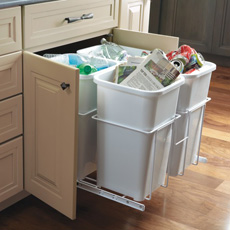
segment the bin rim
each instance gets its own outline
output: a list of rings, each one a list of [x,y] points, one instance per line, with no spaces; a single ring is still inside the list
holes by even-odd
[[[185,79],[186,82],[186,79],[190,79],[202,77],[204,75],[208,73],[210,73],[216,70],[216,64],[211,62],[205,61],[205,62],[204,66],[190,74],[182,74],[182,75]]]
[[[140,96],[150,97],[154,97],[158,96],[163,95],[175,89],[180,87],[185,81],[184,77],[180,74],[175,81],[171,84],[170,85],[158,90],[151,91],[143,90],[126,86],[118,84],[104,80],[100,79],[100,75],[96,75],[94,78],[94,82],[98,85],[109,88],[114,90],[123,92]]]

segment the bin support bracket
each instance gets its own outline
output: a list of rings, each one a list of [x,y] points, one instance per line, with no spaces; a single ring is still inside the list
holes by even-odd
[[[79,181],[77,181],[77,187],[84,190],[95,194],[103,197],[114,201],[130,207],[138,210],[143,211],[145,210],[145,205],[132,200],[125,197],[126,196],[121,196],[107,191],[100,188],[95,185],[85,181],[81,180]]]
[[[199,162],[207,163],[207,158],[203,157],[200,156],[200,148],[201,142],[202,132],[204,117],[205,108],[207,103],[208,102],[212,99],[208,97],[205,100],[194,106],[188,110],[184,112],[179,111],[179,113],[183,113],[187,115],[186,128],[186,137],[174,145],[178,145],[180,143],[185,141],[185,147],[183,164],[183,168],[181,173],[178,173],[178,175],[182,176],[184,175],[186,159],[187,145],[189,137],[189,126],[191,113],[201,108],[201,120],[200,129],[199,144],[197,156],[196,162],[192,162],[192,165],[198,165]]]

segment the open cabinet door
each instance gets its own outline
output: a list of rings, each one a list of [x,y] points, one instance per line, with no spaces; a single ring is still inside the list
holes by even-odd
[[[27,52],[23,52],[24,64],[24,110],[25,162],[25,189],[32,194],[68,217],[72,219],[76,219],[76,207],[77,149],[77,129],[78,97],[79,69],[56,63],[34,54]],[[71,85],[63,90],[60,85],[64,82]]]

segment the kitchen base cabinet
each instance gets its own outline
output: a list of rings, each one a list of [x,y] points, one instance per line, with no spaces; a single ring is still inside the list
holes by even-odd
[[[25,122],[24,127],[25,149],[24,153],[25,157],[25,189],[29,192],[72,219],[76,219],[76,192],[77,170],[77,148],[78,132],[78,105],[79,83],[79,71],[77,68],[57,63],[33,53],[24,50],[23,56],[24,64],[24,118]],[[164,47],[165,52],[178,48],[178,38],[137,32],[118,29],[113,29],[113,36],[114,42],[123,45],[149,50],[160,47]],[[62,83],[70,84],[66,89],[61,87]],[[63,47],[57,47],[56,54]],[[71,51],[76,53],[76,50]]]
[[[11,7],[13,8],[0,9],[0,210],[12,203],[10,199],[22,192],[23,188],[23,139],[22,135],[23,131],[23,110],[22,106],[23,102],[22,91],[22,52],[20,51],[22,46],[21,31],[21,7]],[[19,198],[11,199],[13,200],[18,200]]]
[[[19,62],[15,64],[12,73],[20,71],[20,67],[23,59],[23,97],[20,84],[19,91],[11,92],[7,96],[3,95],[2,103],[6,101],[10,102],[12,99],[23,98],[24,118],[24,132],[20,131],[7,139],[2,140],[0,147],[0,175],[7,175],[0,179],[0,201],[11,203],[7,198],[21,194],[23,187],[23,168],[24,170],[24,189],[71,219],[76,219],[77,193],[78,137],[78,118],[79,90],[79,69],[52,61],[41,56],[50,48],[56,53],[65,53],[76,52],[79,46],[80,40],[89,46],[93,45],[87,39],[98,39],[105,36],[109,33],[113,33],[113,42],[122,45],[147,50],[152,50],[159,47],[165,52],[177,49],[179,40],[174,37],[130,31],[123,29],[117,29],[119,14],[123,14],[119,5],[124,3],[120,0],[62,0],[38,4],[26,5],[21,8],[17,8],[17,14],[22,10],[23,36],[23,46],[22,57],[16,52],[22,48],[12,50],[18,58]],[[134,4],[131,10],[134,23],[135,15],[148,9],[149,1],[143,1],[143,5]],[[144,12],[139,18],[142,22],[142,28],[145,18]],[[7,32],[7,27],[0,25],[0,31]],[[22,163],[22,145],[24,149],[24,169]],[[2,76],[10,76],[6,70]],[[63,51],[67,45],[70,49]],[[4,121],[9,118],[3,116]],[[10,59],[5,57],[4,61]],[[24,139],[24,146],[21,144]],[[6,67],[4,62],[2,66]],[[4,59],[0,58],[0,62]]]

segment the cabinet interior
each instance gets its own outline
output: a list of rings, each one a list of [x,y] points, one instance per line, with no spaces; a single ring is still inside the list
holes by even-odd
[[[102,38],[104,37],[108,37],[108,35],[106,35],[102,36],[96,37],[89,39],[78,42],[72,43],[65,45],[48,49],[37,52],[35,53],[42,56],[46,53],[55,54],[75,53],[77,52],[77,50],[90,47],[91,46],[99,45]]]

